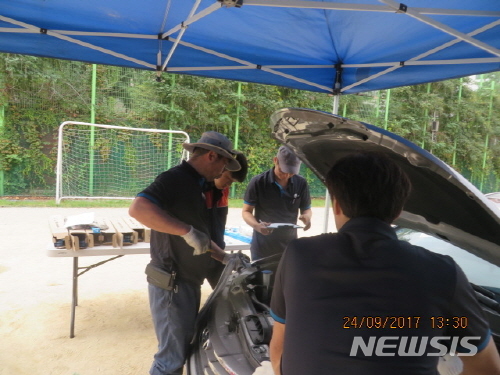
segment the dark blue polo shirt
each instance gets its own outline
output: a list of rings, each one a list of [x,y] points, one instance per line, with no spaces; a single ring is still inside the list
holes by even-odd
[[[274,168],[265,172],[252,178],[247,188],[244,198],[244,203],[255,207],[254,212],[255,218],[259,221],[275,223],[292,223],[296,225],[299,213],[311,208],[311,200],[307,181],[301,175],[295,175],[291,177],[285,190],[275,181]],[[274,230],[271,234],[266,236],[254,231],[251,246],[252,259],[257,259],[281,253],[283,252],[287,245],[292,239],[297,238],[297,229],[289,228],[279,228]]]
[[[398,240],[392,227],[378,219],[363,217],[349,220],[338,233],[298,239],[291,242],[282,257],[277,271],[271,303],[272,316],[278,321],[287,325],[282,362],[282,375],[324,374],[377,375],[437,375],[438,356],[429,356],[425,353],[440,352],[427,342],[421,355],[406,356],[398,354],[400,340],[417,340],[415,347],[420,350],[422,339],[439,336],[456,337],[460,340],[466,336],[480,336],[479,340],[469,341],[483,350],[489,339],[489,328],[472,288],[462,271],[451,257],[433,253],[423,248]],[[376,346],[366,353],[355,345],[352,353],[354,341],[368,345],[371,337],[375,341],[388,336],[387,346],[377,355]],[[451,346],[451,339],[441,343]],[[456,320],[459,327],[453,328]]]
[[[206,184],[204,178],[188,163],[184,161],[180,164],[159,175],[151,185],[138,194],[152,201],[172,216],[187,224],[193,225],[197,229],[211,236],[211,226],[209,212],[205,202],[205,191],[211,187]],[[151,264],[170,272],[176,270],[178,278],[198,285],[203,284],[205,278],[209,277],[221,263],[210,257],[210,253],[193,256],[193,248],[189,246],[181,236],[173,235],[152,230],[151,235]]]

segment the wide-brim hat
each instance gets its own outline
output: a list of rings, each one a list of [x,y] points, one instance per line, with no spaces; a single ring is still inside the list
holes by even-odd
[[[233,150],[231,141],[227,137],[220,133],[213,131],[207,131],[209,132],[204,132],[198,142],[192,143],[184,143],[182,147],[192,154],[195,148],[201,148],[216,152],[218,154],[229,159],[230,160],[226,168],[227,170],[232,171],[237,171],[241,169],[239,162],[235,159],[235,155]]]

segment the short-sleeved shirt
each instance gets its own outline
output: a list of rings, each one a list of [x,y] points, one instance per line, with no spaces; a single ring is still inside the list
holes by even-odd
[[[458,343],[466,336],[479,336],[477,340],[466,339],[466,344],[475,344],[480,352],[490,339],[489,327],[472,289],[463,272],[451,257],[433,253],[425,249],[399,240],[391,226],[377,219],[367,217],[351,219],[336,233],[298,239],[291,242],[282,257],[277,271],[271,303],[272,316],[279,322],[286,324],[286,330],[282,363],[282,375],[324,374],[383,375],[437,375],[438,356],[416,355],[406,356],[398,354],[401,347],[412,353],[407,344],[415,340],[415,351],[440,352],[440,347],[429,343],[433,337],[457,337]],[[384,342],[387,346],[377,353],[378,341],[383,337],[391,337]],[[438,341],[453,349],[452,338]],[[458,345],[457,352],[467,347]],[[426,336],[428,341],[422,342]]]
[[[207,185],[205,179],[188,163],[184,161],[180,164],[159,175],[152,184],[137,195],[147,198],[164,210],[170,215],[189,225],[211,236],[210,216],[205,201],[205,191],[212,187]],[[210,257],[210,253],[194,256],[192,247],[188,245],[182,237],[151,230],[151,264],[170,272],[176,271],[178,278],[196,285],[201,285],[204,281],[218,266],[219,262]]]
[[[296,175],[292,176],[289,180],[285,190],[276,182],[273,168],[265,172],[252,178],[248,186],[244,196],[244,203],[249,205],[254,206],[254,215],[257,221],[276,223],[289,223],[296,224],[299,212],[303,212],[311,207],[311,200],[307,181],[302,176]],[[297,230],[292,228],[279,228],[274,230],[271,234],[265,236],[254,230],[251,245],[251,249],[252,259],[257,259],[273,255],[282,253],[288,244],[292,239],[297,238]]]

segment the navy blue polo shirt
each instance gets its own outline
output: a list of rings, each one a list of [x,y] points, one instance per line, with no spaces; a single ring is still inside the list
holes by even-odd
[[[481,351],[490,339],[489,327],[472,288],[463,272],[451,257],[435,253],[399,240],[391,226],[375,218],[362,217],[349,220],[337,233],[297,239],[291,242],[282,257],[276,275],[271,303],[272,316],[279,322],[286,324],[286,332],[282,362],[282,375],[324,374],[383,375],[437,375],[438,356],[429,356],[425,353],[440,352],[428,342],[434,337],[456,337],[458,341],[467,336],[478,336],[479,340],[470,340]],[[422,355],[399,355],[400,340],[408,340],[403,347],[408,353],[408,343],[414,340],[417,353],[423,348]],[[387,337],[384,348],[377,353],[375,343],[370,350],[370,339],[376,343],[383,337]],[[452,348],[452,339],[440,341]],[[366,353],[358,347],[361,339],[365,347]]]
[[[292,223],[296,225],[299,213],[311,208],[311,200],[307,181],[301,175],[295,175],[291,177],[285,190],[276,182],[273,168],[265,172],[252,178],[247,188],[244,198],[244,203],[255,207],[254,210],[254,216],[259,221],[275,223]],[[254,231],[251,246],[252,259],[257,259],[269,256],[283,252],[287,245],[292,239],[297,238],[297,230],[292,228],[279,228],[274,230],[271,234],[266,236]]]
[[[207,185],[204,178],[188,163],[184,161],[180,164],[160,174],[151,185],[137,195],[150,200],[172,216],[187,224],[189,224],[213,238],[211,231],[210,216],[205,201],[205,191],[212,187]],[[209,277],[213,270],[217,269],[220,263],[211,257],[209,253],[193,256],[193,248],[189,246],[181,236],[173,235],[151,230],[151,263],[156,266],[169,272],[176,271],[178,278],[196,285],[202,285],[205,278]]]

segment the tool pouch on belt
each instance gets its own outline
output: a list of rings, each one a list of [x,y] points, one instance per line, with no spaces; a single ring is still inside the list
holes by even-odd
[[[175,283],[176,272],[169,273],[150,264],[146,266],[145,272],[147,276],[147,281],[151,284],[169,291],[177,292],[177,286]]]

